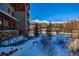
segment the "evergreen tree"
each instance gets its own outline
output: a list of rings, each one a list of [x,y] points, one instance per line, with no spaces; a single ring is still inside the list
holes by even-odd
[[[47,29],[46,31],[48,38],[49,36],[51,40],[51,21],[48,26],[47,25]]]
[[[38,24],[36,22],[34,32],[35,37],[38,37],[39,34],[38,29]]]

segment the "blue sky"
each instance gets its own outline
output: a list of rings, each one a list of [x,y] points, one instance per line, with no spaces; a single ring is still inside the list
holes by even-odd
[[[77,3],[31,3],[30,6],[30,16],[31,20],[36,20],[37,19],[42,20],[55,21],[62,21],[62,22],[66,21],[70,21],[75,19],[79,19],[79,4]]]

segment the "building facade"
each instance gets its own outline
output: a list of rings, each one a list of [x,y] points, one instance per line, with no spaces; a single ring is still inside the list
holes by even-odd
[[[75,20],[71,22],[72,24],[72,32],[76,34],[79,34],[79,20]]]
[[[4,4],[0,4],[0,34],[1,32],[0,36],[2,37],[3,35],[8,37],[8,36],[12,36],[16,35],[14,36],[19,35],[17,34],[21,31],[26,32],[28,32],[28,28],[29,16],[29,10],[28,12],[29,8],[29,4],[17,3],[19,4],[15,3],[17,4],[13,3],[12,4],[6,3],[2,3]],[[6,34],[6,33],[7,33],[8,34]],[[4,34],[5,34],[5,35],[4,35]]]
[[[15,15],[16,13],[16,18],[19,19],[19,30],[23,32],[27,32],[28,34],[29,28],[28,30],[29,26],[29,4],[27,3],[28,4],[20,3],[21,4],[14,3],[16,4],[11,4],[15,10],[16,11]]]

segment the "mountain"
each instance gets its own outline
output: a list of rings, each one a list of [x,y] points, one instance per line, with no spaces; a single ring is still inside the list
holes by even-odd
[[[48,24],[49,22],[50,21],[44,20],[42,20],[42,21],[38,19],[34,20],[32,20],[29,22],[34,23],[44,23]],[[52,23],[66,23],[64,22],[60,22],[56,21],[58,22],[50,22]]]

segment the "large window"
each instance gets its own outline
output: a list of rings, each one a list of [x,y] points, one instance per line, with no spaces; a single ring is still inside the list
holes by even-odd
[[[15,30],[16,28],[16,23],[12,22],[10,22],[9,25],[9,29],[11,30]]]
[[[14,17],[14,12],[12,12],[12,16]]]
[[[3,10],[3,5],[4,4],[0,3],[0,10]]]
[[[2,19],[0,19],[0,25],[2,25]]]
[[[4,30],[8,30],[9,28],[9,24],[8,20],[4,19],[3,23],[4,21]]]
[[[2,18],[0,16],[0,30],[2,30],[2,25],[3,27],[2,22]]]
[[[10,9],[8,7],[8,13],[10,13]]]

